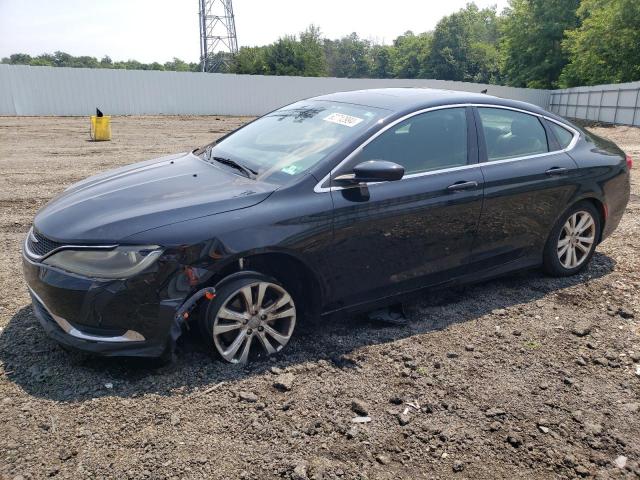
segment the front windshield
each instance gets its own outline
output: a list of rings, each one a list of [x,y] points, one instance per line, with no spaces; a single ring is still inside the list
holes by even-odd
[[[280,109],[260,118],[220,141],[202,154],[202,158],[213,162],[217,159],[230,160],[256,173],[259,179],[273,183],[282,184],[310,169],[343,143],[356,137],[390,112],[372,107],[325,101],[301,101]]]

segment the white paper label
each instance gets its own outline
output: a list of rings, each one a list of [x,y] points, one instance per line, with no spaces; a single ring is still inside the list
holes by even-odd
[[[332,113],[323,119],[323,120],[345,126],[350,127],[355,126],[363,121],[364,119],[353,116],[345,114],[339,113]]]
[[[293,164],[290,165],[285,167],[281,169],[281,171],[289,175],[295,175],[297,172],[302,170],[303,169]]]

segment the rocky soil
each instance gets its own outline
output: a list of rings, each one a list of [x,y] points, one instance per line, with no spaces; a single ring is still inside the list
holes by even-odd
[[[406,305],[410,321],[404,326],[388,326],[339,315],[318,325],[304,325],[282,356],[242,369],[213,360],[194,333],[183,337],[176,362],[160,368],[135,360],[108,360],[67,353],[44,335],[32,312],[20,268],[20,244],[37,209],[70,183],[102,170],[202,144],[244,122],[243,118],[203,117],[115,117],[112,143],[89,143],[87,119],[72,118],[0,118],[0,433],[0,479],[71,478],[247,478],[309,479],[536,478],[638,478],[640,474],[640,248],[640,128],[596,128],[597,133],[614,140],[636,159],[630,204],[617,232],[600,246],[587,272],[571,279],[551,279],[536,270],[457,290],[423,294]]]

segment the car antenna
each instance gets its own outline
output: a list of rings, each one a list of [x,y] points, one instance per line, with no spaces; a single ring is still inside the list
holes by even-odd
[[[480,93],[485,94],[487,94],[488,89],[485,89],[480,92]]]
[[[103,117],[103,114],[99,108],[96,108],[96,116],[99,117]]]

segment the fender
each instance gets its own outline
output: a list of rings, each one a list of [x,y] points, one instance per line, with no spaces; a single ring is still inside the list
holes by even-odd
[[[320,299],[326,298],[327,289],[326,282],[315,266],[313,265],[305,258],[296,251],[280,247],[274,246],[254,249],[250,250],[230,256],[213,264],[211,270],[215,276],[226,270],[235,263],[241,271],[233,273],[218,281],[220,282],[229,277],[234,276],[238,273],[251,272],[248,270],[245,271],[241,265],[245,259],[256,256],[272,254],[286,255],[304,266],[311,274],[317,283],[320,289]],[[215,284],[216,289],[219,289],[219,284]]]
[[[216,283],[214,288],[216,292],[229,283],[236,280],[244,278],[259,275],[265,276],[259,272],[251,270],[242,270],[237,272],[236,272],[226,276]]]
[[[603,239],[603,234],[607,220],[608,215],[607,210],[607,205],[604,199],[604,195],[600,192],[589,190],[590,191],[576,192],[569,201],[566,208],[558,214],[554,220],[552,228],[557,223],[561,216],[565,213],[567,209],[579,202],[584,201],[591,201],[595,200],[598,204],[596,207],[602,215],[601,219],[600,232],[598,232],[598,239],[596,243],[599,244]]]

